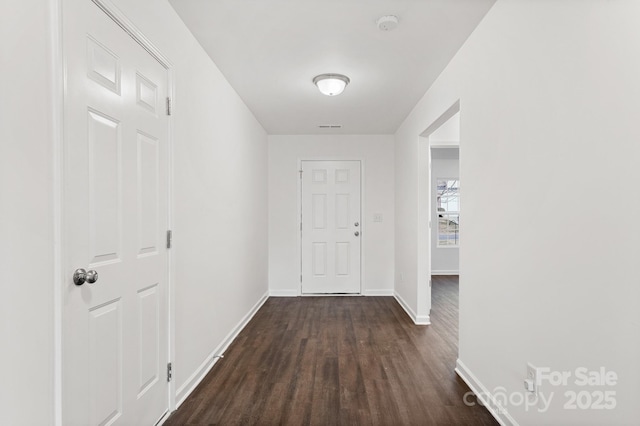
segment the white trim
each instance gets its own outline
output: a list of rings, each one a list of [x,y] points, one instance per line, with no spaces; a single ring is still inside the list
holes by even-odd
[[[428,315],[418,316],[413,310],[400,295],[400,294],[394,291],[394,296],[400,305],[416,325],[430,325],[430,318]]]
[[[459,275],[459,270],[432,270],[431,273],[432,276],[435,275],[451,276],[452,275]]]
[[[509,414],[505,408],[499,402],[467,367],[460,359],[457,359],[456,364],[455,371],[462,380],[468,385],[471,390],[498,422],[501,426],[518,426],[518,423]]]
[[[270,289],[269,292],[269,296],[272,297],[298,297],[299,295],[297,290],[285,289]]]
[[[460,143],[459,139],[456,141],[434,141],[432,144],[430,140],[430,148],[441,149],[459,149]]]
[[[416,194],[418,221],[417,226],[417,258],[416,307],[417,313],[424,313],[428,315],[431,309],[432,300],[430,283],[432,263],[432,225],[435,221],[432,217],[431,188],[432,184],[431,177],[431,152],[429,145],[428,137],[419,136],[418,139],[418,181],[417,185],[418,193]]]
[[[359,293],[305,293],[301,295],[299,296],[301,297],[363,297],[363,295]]]
[[[417,232],[418,236],[417,247],[417,282],[416,286],[417,294],[417,310],[421,313],[430,313],[432,300],[430,286],[432,271],[432,262],[431,264],[433,229],[435,220],[432,216],[432,199],[433,183],[431,178],[432,164],[431,152],[432,144],[429,139],[431,134],[453,117],[460,112],[460,99],[457,99],[449,108],[440,115],[417,137],[418,151],[418,178],[417,187],[418,191],[416,195],[418,210]],[[421,315],[420,321],[429,321],[429,315]],[[442,145],[442,141],[436,141],[432,147]]]
[[[91,0],[97,6],[110,18],[119,26],[165,68],[168,69],[172,67],[171,63],[153,43],[130,21],[128,17],[109,0]]]
[[[168,121],[167,162],[168,172],[167,181],[167,226],[168,230],[174,230],[174,162],[175,130],[174,116],[179,107],[179,103],[175,101],[174,96],[175,92],[174,81],[175,83],[174,69],[170,66],[167,70],[167,95],[170,99],[171,105],[171,115],[167,116]],[[175,360],[175,301],[175,293],[176,273],[174,249],[168,249],[167,270],[167,298],[168,316],[167,320],[168,332],[168,362]],[[175,404],[176,386],[174,381],[169,382],[168,397],[168,412],[170,413],[174,410]]]
[[[431,324],[429,315],[419,315],[414,321],[415,324],[418,325],[429,325]]]
[[[168,410],[167,411],[167,412],[163,414],[163,416],[156,422],[155,426],[162,426],[170,416],[172,413],[172,411]]]
[[[457,114],[460,110],[460,99],[457,99],[452,105],[437,118],[433,121],[431,125],[424,130],[419,136],[424,137],[428,137],[444,124],[451,118]],[[445,143],[441,141],[436,141],[435,146]],[[459,141],[457,141],[459,146]]]
[[[266,292],[259,300],[231,331],[220,344],[212,351],[198,368],[186,381],[183,385],[179,387],[176,393],[176,405],[175,409],[177,409],[193,391],[204,378],[230,345],[262,306],[269,299],[269,292]]]
[[[363,293],[364,296],[394,296],[394,290],[392,289],[365,289]]]
[[[62,31],[62,7],[61,0],[49,0],[48,5],[49,22],[51,35],[49,44],[50,52],[51,115],[52,147],[53,227],[53,353],[53,404],[52,411],[53,425],[62,426],[62,366],[63,362],[62,353],[62,341],[63,323],[62,319],[63,305],[64,262],[63,227],[64,162],[64,65]]]

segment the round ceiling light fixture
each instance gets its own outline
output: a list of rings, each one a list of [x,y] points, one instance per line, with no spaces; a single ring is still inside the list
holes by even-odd
[[[397,16],[393,15],[387,15],[379,18],[376,22],[377,26],[380,31],[391,31],[397,28],[399,21]]]
[[[350,83],[350,79],[347,76],[339,74],[322,74],[313,78],[313,82],[318,88],[321,93],[328,96],[335,96],[341,94],[344,90],[346,86]]]

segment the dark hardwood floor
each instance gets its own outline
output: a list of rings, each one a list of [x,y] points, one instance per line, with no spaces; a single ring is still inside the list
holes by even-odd
[[[467,407],[463,402],[463,395],[470,390],[454,372],[457,353],[458,289],[457,277],[433,277],[432,326],[415,326],[393,297],[326,297],[270,298],[254,317],[195,391],[167,421],[166,425],[471,425],[493,425],[498,424],[482,406]]]

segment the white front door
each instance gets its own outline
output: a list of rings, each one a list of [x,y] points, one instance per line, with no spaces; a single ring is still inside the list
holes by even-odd
[[[356,294],[361,292],[360,274],[360,263],[362,225],[361,224],[361,178],[359,161],[302,161],[302,294],[320,294],[335,293]]]
[[[153,425],[168,409],[168,385],[166,375],[168,352],[168,254],[165,242],[168,212],[168,144],[168,120],[165,109],[168,71],[90,0],[64,0],[63,5],[63,41],[66,77],[65,98],[64,206],[65,272],[68,278],[63,293],[63,414],[63,425]],[[79,267],[98,274],[96,283],[74,284],[72,277]]]

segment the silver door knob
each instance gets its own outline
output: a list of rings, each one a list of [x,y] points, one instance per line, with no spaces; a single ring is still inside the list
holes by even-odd
[[[99,276],[96,270],[89,270],[86,274],[86,282],[90,284],[96,283],[99,277]]]
[[[355,231],[354,234],[355,236],[359,236],[360,235],[359,231]]]
[[[79,268],[74,273],[73,278],[74,284],[79,286],[87,282],[91,284],[95,283],[98,279],[98,274],[96,270],[91,270],[87,272],[85,269]]]

